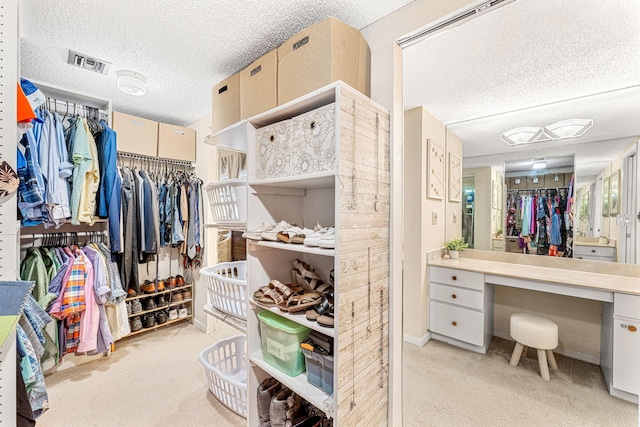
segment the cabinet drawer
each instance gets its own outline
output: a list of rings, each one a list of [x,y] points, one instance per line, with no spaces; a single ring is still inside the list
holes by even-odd
[[[158,129],[158,157],[165,158],[189,161],[196,161],[196,135],[195,130],[163,123],[160,123]]]
[[[429,308],[429,329],[433,332],[475,345],[479,346],[483,346],[484,330],[484,313],[454,306],[434,301],[430,301]]]
[[[154,157],[157,156],[158,134],[158,123],[150,120],[118,112],[113,112],[113,128],[117,134],[117,150],[124,152]]]
[[[480,290],[484,290],[484,275],[480,273],[461,270],[438,267],[430,267],[429,272],[429,281],[434,282],[472,289]]]
[[[614,293],[614,315],[626,317],[640,320],[640,296],[636,295],[623,294],[619,293]]]
[[[576,257],[581,256],[586,259],[587,256],[594,257],[605,257],[613,259],[615,255],[615,248],[611,247],[585,246],[579,245],[574,246],[574,254]]]
[[[484,310],[484,293],[480,291],[461,288],[438,284],[436,283],[430,283],[429,297],[433,299],[479,310]]]
[[[640,394],[640,368],[638,367],[640,362],[640,321],[634,322],[624,321],[614,317],[614,338],[613,361],[613,386],[618,389],[638,395]]]

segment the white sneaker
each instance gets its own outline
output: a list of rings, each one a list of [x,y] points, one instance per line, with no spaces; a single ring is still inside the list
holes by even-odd
[[[262,240],[261,236],[263,232],[271,230],[275,227],[275,225],[267,222],[263,222],[261,226],[254,230],[249,231],[249,230],[245,231],[242,236],[244,238],[254,240]]]
[[[316,247],[319,245],[319,241],[320,237],[321,237],[329,231],[329,228],[322,228],[307,236],[304,240],[304,244],[305,246]]]
[[[181,306],[178,310],[178,317],[179,319],[186,318],[188,315],[187,309],[183,306]]]
[[[281,241],[286,243],[290,243],[291,242],[291,238],[295,236],[300,234],[302,231],[302,229],[296,226],[293,226],[281,232],[277,233],[277,239]]]
[[[178,310],[175,308],[173,308],[169,310],[168,315],[168,319],[171,320],[176,320],[178,317]]]
[[[264,231],[261,235],[262,240],[273,241],[278,241],[277,234],[286,230],[292,228],[292,225],[283,220],[270,230]]]
[[[335,230],[336,229],[332,228],[330,230],[319,238],[318,245],[320,248],[331,249],[335,249]]]

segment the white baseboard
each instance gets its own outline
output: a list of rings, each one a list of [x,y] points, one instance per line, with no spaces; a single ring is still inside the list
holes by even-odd
[[[596,365],[600,365],[600,355],[591,355],[560,347],[553,350],[554,353],[578,360],[579,360]],[[500,331],[494,331],[494,336],[510,341],[514,341],[512,337],[507,333]]]
[[[207,330],[207,325],[199,320],[198,319],[194,319],[194,321],[193,325],[203,332],[205,333],[209,332]]]
[[[405,342],[418,346],[422,347],[423,346],[430,340],[431,336],[430,332],[428,332],[421,338],[416,338],[412,336],[406,334],[405,333],[403,338]]]

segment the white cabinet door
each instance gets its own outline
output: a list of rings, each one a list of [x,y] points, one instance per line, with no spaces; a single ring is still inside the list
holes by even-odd
[[[613,387],[633,394],[640,395],[640,320],[628,320],[614,316],[613,382]]]

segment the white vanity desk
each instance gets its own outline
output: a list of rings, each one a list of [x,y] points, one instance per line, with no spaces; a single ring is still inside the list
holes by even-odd
[[[466,257],[455,260],[437,258],[428,263],[429,290],[429,330],[432,338],[480,353],[486,353],[493,337],[493,305],[494,285],[516,288],[602,301],[602,319],[600,365],[611,395],[637,403],[640,388],[640,275],[615,275],[534,265],[528,264],[544,262],[539,259],[535,260],[525,254],[523,259],[509,255],[500,262]],[[549,260],[552,266],[557,260]],[[617,265],[620,270],[625,266]]]

